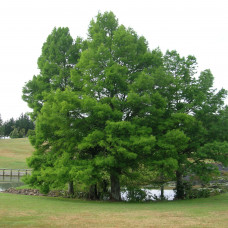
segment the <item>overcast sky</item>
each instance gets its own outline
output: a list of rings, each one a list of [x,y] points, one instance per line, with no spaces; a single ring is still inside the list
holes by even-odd
[[[68,27],[73,38],[80,36],[86,39],[87,35],[87,31],[90,20],[96,16],[98,12],[113,11],[119,20],[119,23],[128,27],[132,27],[139,35],[143,35],[149,42],[150,50],[159,47],[164,53],[167,49],[171,50],[176,49],[182,56],[193,55],[197,58],[199,67],[198,72],[210,68],[215,78],[215,87],[228,89],[228,73],[227,69],[228,63],[228,2],[224,0],[144,0],[137,1],[129,0],[50,0],[0,0],[0,7],[0,113],[4,121],[12,117],[17,118],[21,114],[30,111],[26,103],[21,100],[22,88],[26,82],[32,79],[33,75],[37,75],[39,72],[37,68],[37,60],[41,53],[41,48],[47,37],[51,32],[54,27]]]

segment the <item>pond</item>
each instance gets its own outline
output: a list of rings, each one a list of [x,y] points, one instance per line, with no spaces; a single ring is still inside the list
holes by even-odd
[[[25,184],[21,181],[21,177],[15,176],[0,176],[0,192],[10,188],[13,187],[13,188],[18,187],[23,185]]]
[[[8,189],[13,187],[14,188],[24,185],[24,184],[22,181],[20,176],[0,176],[0,192]],[[141,190],[145,192],[146,196],[144,199],[147,200],[152,200],[159,199],[161,194],[161,191],[158,189],[147,189],[142,188]],[[164,195],[165,199],[169,200],[173,200],[175,195],[175,194],[174,190],[164,190]],[[121,196],[122,200],[127,201],[129,200],[128,196],[128,192],[125,188],[125,190],[121,192]]]
[[[144,192],[145,190],[145,192],[147,196],[146,195],[146,200],[155,200],[156,198],[159,199],[161,195],[161,193],[160,189],[142,189]],[[164,195],[165,199],[169,200],[173,200],[175,196],[175,194],[174,190],[164,190]],[[126,201],[128,200],[127,197],[128,192],[126,191],[122,192],[121,191],[121,196],[122,200]]]
[[[13,187],[14,188],[24,185],[24,183],[22,182],[1,182],[0,180],[0,192],[8,189]],[[156,200],[153,198],[160,198],[160,190],[156,189],[142,189],[147,195],[146,200]],[[167,200],[173,200],[175,194],[173,190],[164,190],[164,195]],[[127,201],[128,201],[127,196],[127,191],[123,191],[122,193],[121,191],[121,196],[122,200]],[[152,195],[152,199],[151,197]]]
[[[0,182],[0,192],[8,189],[12,187],[14,188],[17,187],[24,185],[24,183],[22,182]]]
[[[0,183],[3,182],[11,182],[15,183],[16,182],[21,182],[20,178],[21,180],[21,177],[15,176],[4,176],[0,175]]]

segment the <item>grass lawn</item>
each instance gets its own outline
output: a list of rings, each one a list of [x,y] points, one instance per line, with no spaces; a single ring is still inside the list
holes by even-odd
[[[204,199],[200,199],[180,201],[159,202],[145,203],[126,203],[122,202],[118,203],[108,202],[86,201],[71,199],[56,198],[36,196],[29,196],[0,193],[0,227],[208,227],[217,227],[222,228],[228,227],[228,193],[213,197]]]
[[[30,196],[2,193],[0,193],[0,227],[80,227],[133,227],[195,227],[217,227],[222,228],[228,227],[228,193],[221,195],[205,199],[200,199],[180,201],[141,203],[134,203],[118,202],[120,203],[108,202],[86,201],[81,200],[36,196]],[[27,139],[0,139],[0,168],[27,168],[25,159],[31,155],[33,150]]]
[[[30,144],[28,139],[27,138],[24,138],[20,139],[0,139],[0,168],[22,169],[28,168],[27,164],[26,163],[26,158],[30,156],[31,156],[33,150],[34,150],[32,146]]]

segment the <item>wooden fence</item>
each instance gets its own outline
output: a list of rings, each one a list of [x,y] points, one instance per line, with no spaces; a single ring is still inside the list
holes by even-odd
[[[32,169],[12,169],[0,168],[0,176],[3,181],[7,178],[8,179],[12,180],[13,178],[15,179],[16,177],[19,181],[20,177],[21,177],[25,175],[30,175],[32,171]]]

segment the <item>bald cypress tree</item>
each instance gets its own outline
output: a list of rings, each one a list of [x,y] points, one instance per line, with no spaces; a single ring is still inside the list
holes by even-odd
[[[176,182],[177,199],[185,199],[184,176],[190,173],[199,175],[201,179],[206,180],[212,169],[210,164],[206,164],[208,159],[227,163],[227,147],[226,138],[217,137],[215,142],[213,137],[213,130],[218,122],[222,124],[227,115],[227,111],[224,107],[224,99],[227,93],[223,89],[217,92],[213,88],[213,76],[209,70],[203,71],[197,79],[196,75],[197,62],[194,56],[182,57],[175,51],[167,51],[164,56],[159,49],[149,50],[146,39],[139,35],[132,29],[119,24],[117,19],[111,11],[103,14],[99,13],[95,19],[91,20],[88,31],[88,38],[85,42],[78,38],[75,43],[69,35],[69,29],[54,29],[42,49],[42,54],[38,60],[40,75],[34,77],[24,88],[24,99],[33,110],[33,117],[36,121],[35,135],[31,136],[31,141],[36,150],[28,162],[33,169],[33,173],[28,182],[47,192],[53,187],[62,186],[70,182],[72,187],[72,181],[79,183],[87,187],[88,194],[91,199],[98,198],[98,189],[106,189],[109,182],[111,189],[110,199],[117,201],[121,200],[120,190],[121,186],[120,180],[123,175],[128,176],[139,167],[143,166],[156,172],[163,182],[173,178]],[[217,130],[219,136],[224,133]]]
[[[103,181],[103,175],[108,176],[110,180],[111,190],[111,199],[120,201],[120,177],[127,174],[132,168],[136,168],[146,156],[150,156],[155,143],[155,138],[152,134],[151,121],[155,122],[161,115],[165,103],[163,98],[157,93],[153,91],[153,79],[148,70],[153,71],[162,64],[160,50],[151,52],[144,37],[139,37],[133,29],[119,25],[115,15],[111,12],[97,15],[96,20],[92,20],[89,27],[89,36],[86,49],[82,51],[80,58],[71,73],[72,83],[64,90],[60,87],[46,96],[36,122],[36,134],[32,141],[37,150],[29,161],[30,166],[36,170],[33,174],[33,183],[44,186],[48,190],[52,184],[66,181],[66,177],[61,179],[55,178],[62,173],[69,173],[74,177],[90,184],[92,188]],[[48,176],[50,172],[56,174]]]

